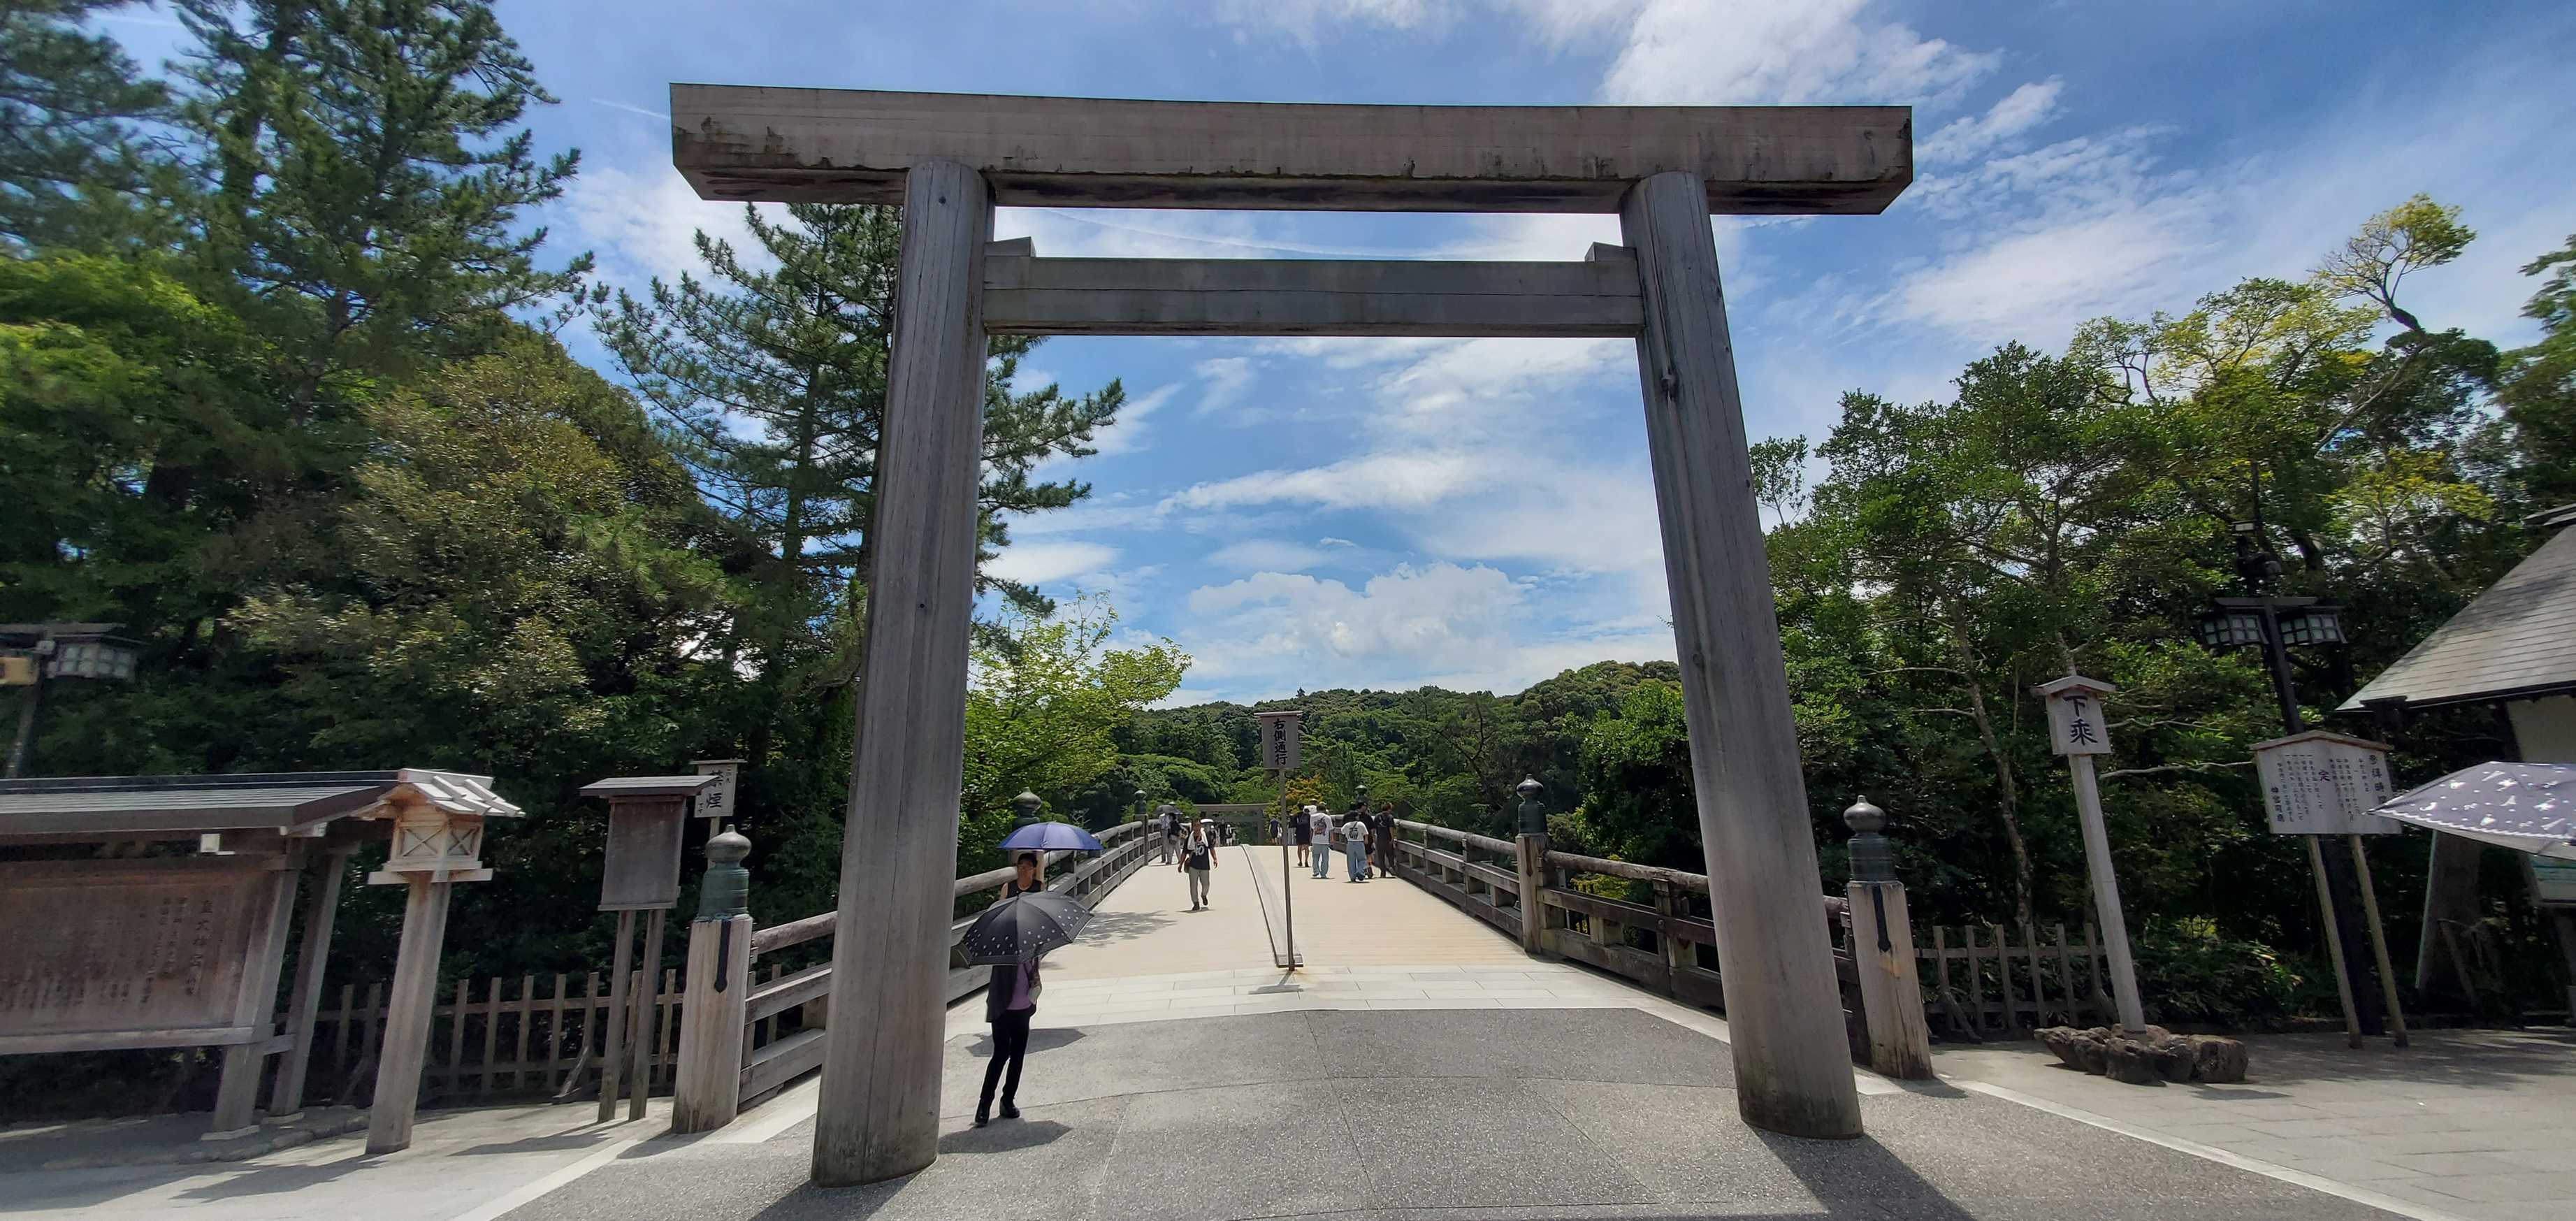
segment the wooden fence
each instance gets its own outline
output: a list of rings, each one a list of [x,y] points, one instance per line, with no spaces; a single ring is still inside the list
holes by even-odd
[[[435,1008],[421,1101],[455,1103],[490,1098],[569,1095],[596,1088],[609,999],[606,972],[592,971],[578,978],[556,973],[547,989],[538,975],[457,982],[453,999]],[[748,999],[743,1101],[746,1105],[820,1064],[824,1000],[829,990],[831,965],[827,962],[789,974],[785,964],[772,964],[763,979],[755,962],[754,987]],[[313,1059],[304,1101],[310,1104],[365,1100],[388,1009],[379,982],[339,989],[337,1006],[317,1013]],[[1139,824],[1129,822],[1099,835],[1106,851],[1049,886],[1092,904],[1143,864],[1149,844]],[[651,1088],[668,1092],[676,1069],[683,982],[677,969],[658,970],[656,1042],[650,1057]],[[829,936],[835,916],[830,912],[754,932],[751,951],[756,955]],[[1014,874],[1005,869],[958,879],[955,894],[961,900],[999,887]],[[951,971],[951,1001],[982,985],[986,968]],[[630,978],[630,995],[643,996],[644,970]],[[955,922],[951,941],[970,923]],[[1071,855],[1054,853],[1050,864]]]
[[[1706,876],[1549,850],[1545,855],[1538,892],[1543,943],[1551,953],[1621,976],[1654,992],[1723,1011],[1724,995]],[[2089,922],[2080,941],[2071,941],[2063,924],[2045,941],[2026,928],[2017,945],[1997,926],[1917,929],[1914,939],[1928,1020],[1949,1038],[1974,1039],[2062,1022],[2087,1026],[2112,1021],[2102,952]],[[1518,940],[1523,933],[1517,842],[1401,820],[1390,861],[1394,871]],[[1859,1024],[1844,896],[1818,895],[1846,992],[1848,1034],[1864,1058],[1866,1041]]]
[[[538,975],[457,981],[452,1000],[434,1008],[421,1094],[423,1102],[569,1093],[595,1086],[598,1070],[595,1048],[609,1006],[605,975],[594,970],[576,982],[570,974],[556,973],[544,988]],[[362,1101],[371,1082],[388,1008],[381,981],[367,985],[362,999],[353,984],[340,988],[336,1005],[317,1013],[313,1061],[305,1103]],[[668,1088],[676,1054],[680,983],[677,970],[662,970],[657,996],[662,1036],[652,1058],[655,1085]],[[629,982],[634,995],[643,993],[643,971]]]

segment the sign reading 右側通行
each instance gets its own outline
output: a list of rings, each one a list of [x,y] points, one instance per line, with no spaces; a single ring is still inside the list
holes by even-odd
[[[2371,813],[2393,795],[2383,744],[2326,731],[2310,731],[2258,744],[2253,748],[2271,831],[2277,834],[2341,835],[2346,834],[2392,834],[2402,829],[2398,823]]]
[[[1300,764],[1300,711],[1256,713],[1260,727],[1259,750],[1260,766],[1269,771],[1283,773],[1294,771]]]

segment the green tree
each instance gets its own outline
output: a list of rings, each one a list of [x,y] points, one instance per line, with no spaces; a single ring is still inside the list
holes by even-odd
[[[153,165],[137,133],[138,123],[162,118],[168,95],[158,82],[144,80],[113,39],[81,29],[81,22],[102,11],[124,7],[127,0],[8,0],[0,5],[0,238],[21,249],[88,245],[123,214],[141,205],[138,195],[151,178]]]
[[[2540,342],[2512,353],[2500,389],[2503,419],[2513,432],[2514,464],[2533,495],[2555,501],[2576,499],[2576,235],[2559,247],[2522,267],[2523,274],[2547,277],[2525,306],[2523,313],[2542,322],[2545,332]]]
[[[590,264],[586,254],[557,272],[538,269],[534,258],[548,231],[520,226],[521,210],[556,198],[577,167],[576,151],[537,160],[530,131],[515,128],[530,105],[551,102],[528,63],[482,0],[178,0],[178,13],[200,46],[186,66],[178,116],[205,149],[202,254],[210,278],[277,348],[288,403],[310,412],[334,398],[357,400],[373,377],[405,375],[491,347],[510,330],[507,313],[567,289]]]
[[[967,824],[961,839],[961,870],[993,865],[989,850],[1009,821],[1010,801],[1023,790],[1062,795],[1087,787],[1119,765],[1115,735],[1138,711],[1175,691],[1190,659],[1168,641],[1112,648],[1118,617],[1105,601],[1095,597],[1078,600],[1047,617],[1014,607],[1003,610],[1005,647],[989,642],[976,647],[966,709],[961,806]]]

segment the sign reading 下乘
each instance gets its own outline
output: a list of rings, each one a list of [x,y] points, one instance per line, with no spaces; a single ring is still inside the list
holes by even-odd
[[[2320,730],[2259,743],[2253,749],[2271,831],[2277,834],[2393,834],[2402,829],[2399,823],[2371,813],[2394,794],[2385,759],[2388,747],[2380,743]]]
[[[2050,720],[2052,750],[2059,755],[2094,755],[2111,753],[2112,749],[2101,697],[2117,690],[2112,684],[2075,675],[2071,675],[2034,688],[2044,699]]]
[[[1260,727],[1259,750],[1260,766],[1267,770],[1283,773],[1294,771],[1299,765],[1301,711],[1256,713]]]

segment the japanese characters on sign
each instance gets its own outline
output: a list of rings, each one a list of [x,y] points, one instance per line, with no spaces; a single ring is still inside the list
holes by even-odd
[[[695,798],[695,817],[723,820],[734,818],[735,794],[740,766],[745,761],[738,759],[693,760],[693,765],[698,775],[715,775],[717,780],[698,791]]]
[[[2116,691],[2115,685],[2079,676],[2071,675],[2034,688],[2036,692],[2044,697],[2050,720],[2052,750],[2059,755],[2094,755],[2111,753],[2112,749],[2101,697]]]
[[[2402,828],[2397,822],[2370,813],[2394,794],[2385,759],[2388,748],[2383,744],[2326,731],[2311,731],[2258,744],[2253,749],[2271,831],[2277,834],[2394,834]]]
[[[1256,713],[1260,726],[1259,754],[1261,768],[1282,774],[1293,771],[1299,766],[1300,732],[1301,711]]]

